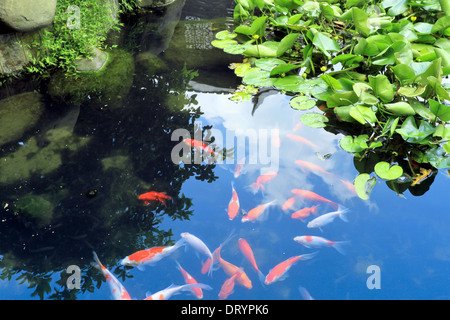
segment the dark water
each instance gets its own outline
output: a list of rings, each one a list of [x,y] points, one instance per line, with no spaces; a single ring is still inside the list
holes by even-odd
[[[173,244],[184,231],[199,237],[213,251],[233,232],[233,236],[221,251],[222,258],[243,269],[252,282],[252,290],[237,285],[229,299],[302,299],[298,286],[306,288],[314,299],[449,299],[448,282],[450,214],[446,204],[449,177],[445,169],[427,180],[420,188],[405,192],[402,198],[379,179],[368,201],[360,200],[342,181],[352,181],[357,174],[352,157],[337,145],[342,134],[298,125],[300,113],[289,107],[289,96],[268,90],[256,101],[236,103],[229,100],[239,81],[227,67],[231,61],[239,62],[239,57],[226,56],[209,46],[212,35],[231,21],[219,18],[230,16],[233,3],[191,1],[180,5],[165,25],[177,26],[156,31],[151,23],[162,18],[163,14],[140,17],[146,24],[128,21],[118,48],[132,53],[134,71],[120,76],[121,86],[111,92],[91,92],[79,98],[59,100],[43,91],[47,108],[38,125],[1,147],[0,215],[1,299],[111,299],[111,293],[102,273],[91,265],[93,250],[97,253],[101,261],[122,283],[133,299],[144,299],[147,292],[157,292],[172,284],[183,285],[184,279],[176,268],[176,260],[198,281],[210,285],[213,290],[204,292],[204,299],[217,299],[221,286],[228,277],[222,269],[215,270],[211,278],[201,272],[201,262],[206,259],[191,248],[182,248],[144,271],[120,265],[120,260],[134,252],[149,247]],[[292,212],[314,204],[298,201],[290,210],[281,210],[282,204],[293,195],[291,189],[310,190],[349,209],[347,222],[337,219],[320,230],[307,228],[309,217],[303,222],[289,217]],[[172,151],[180,145],[179,131],[212,140],[217,148],[226,148],[230,157],[221,163],[203,163],[182,164],[174,160]],[[284,280],[264,286],[238,248],[238,238],[245,238],[251,246],[258,266],[265,275],[277,264],[290,257],[318,251],[316,258],[293,265]],[[247,211],[261,204],[275,200],[264,220],[243,223],[241,213],[233,220],[229,220],[226,210],[231,197],[232,182],[238,194],[241,209]],[[293,237],[302,235],[314,235],[337,241],[349,241],[344,256],[332,248],[311,249],[294,242]],[[164,191],[173,198],[165,205],[154,203],[146,206],[137,196],[151,190]],[[266,171],[277,171],[277,176],[266,184],[263,192],[252,193],[248,186]],[[76,264],[81,270],[81,288],[68,290],[66,268]],[[331,174],[302,170],[294,160],[313,162]],[[369,289],[370,266],[379,267],[378,288]],[[234,178],[235,165],[245,157],[244,174]],[[291,140],[286,134],[296,134],[308,139],[314,146]],[[321,214],[333,211],[332,206],[322,203],[317,211]],[[190,293],[184,292],[171,299],[194,299]],[[280,146],[276,147],[271,135],[279,130]]]

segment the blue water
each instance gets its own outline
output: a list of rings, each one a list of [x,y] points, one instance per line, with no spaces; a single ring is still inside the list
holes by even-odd
[[[338,142],[343,135],[305,126],[297,127],[301,113],[289,107],[290,96],[273,91],[261,98],[256,111],[251,101],[238,103],[229,100],[236,85],[228,76],[212,86],[209,79],[223,71],[202,71],[190,82],[185,101],[195,100],[202,113],[198,119],[188,119],[201,127],[212,126],[217,147],[236,148],[235,156],[213,166],[202,164],[201,170],[205,176],[193,175],[185,180],[181,179],[176,166],[169,172],[157,166],[159,162],[169,163],[171,149],[177,142],[172,142],[170,133],[177,128],[169,126],[169,134],[163,135],[152,126],[161,124],[152,117],[167,116],[163,110],[167,105],[164,92],[161,99],[152,95],[144,95],[142,87],[134,86],[125,104],[129,109],[104,114],[104,122],[92,118],[90,110],[82,109],[73,134],[94,137],[93,146],[80,151],[80,156],[67,159],[66,170],[60,169],[56,176],[20,182],[12,186],[2,186],[2,191],[9,196],[2,203],[31,192],[46,193],[52,183],[71,192],[57,205],[75,217],[69,223],[75,228],[80,223],[84,229],[83,220],[95,215],[101,226],[97,238],[95,228],[70,241],[67,237],[48,227],[30,232],[26,227],[14,224],[8,228],[24,233],[10,247],[3,246],[2,279],[0,283],[0,299],[40,299],[33,284],[39,278],[50,279],[47,291],[41,296],[45,299],[66,298],[85,300],[111,299],[110,289],[99,271],[90,266],[93,249],[108,269],[127,276],[119,279],[133,299],[141,299],[172,284],[183,285],[184,279],[176,267],[176,261],[198,281],[210,285],[212,290],[204,292],[204,299],[217,300],[221,286],[228,277],[220,267],[210,277],[201,273],[201,264],[206,259],[191,248],[180,248],[175,253],[143,271],[120,266],[120,259],[138,250],[179,240],[181,232],[188,232],[198,237],[213,251],[232,233],[231,239],[221,250],[222,259],[244,269],[252,282],[252,290],[236,285],[228,299],[245,300],[271,299],[278,300],[302,300],[298,287],[303,286],[316,299],[449,299],[450,217],[445,198],[448,194],[449,176],[445,170],[440,171],[427,192],[417,197],[406,190],[401,198],[379,178],[368,200],[362,201],[334,176],[303,171],[294,160],[309,161],[347,181],[352,181],[358,173],[353,164],[353,156],[340,148]],[[291,219],[290,214],[313,203],[297,201],[292,209],[283,211],[280,206],[292,195],[291,189],[308,189],[349,209],[347,222],[337,219],[320,230],[306,228],[309,217],[302,221]],[[268,285],[262,285],[252,267],[239,250],[237,241],[240,237],[246,239],[252,248],[259,268],[265,275],[277,264],[296,255],[319,252],[313,259],[293,265],[284,280]],[[269,207],[267,216],[261,221],[241,223],[242,213],[233,220],[229,220],[226,210],[231,197],[232,182],[238,194],[241,209],[247,211],[261,204],[276,200],[276,205]],[[335,241],[350,241],[344,256],[332,248],[311,249],[294,242],[293,237],[302,235],[316,235]],[[116,154],[132,156],[134,166],[117,173],[119,181],[98,170],[100,158]],[[175,205],[148,207],[136,199],[139,194],[148,191],[143,185],[161,188],[168,192],[179,190],[173,197]],[[93,279],[89,290],[67,290],[65,270],[69,264],[81,265],[83,279]],[[277,176],[266,184],[263,192],[252,193],[248,186],[267,170],[276,170]],[[43,237],[40,253],[27,256],[21,253],[20,240],[32,244],[33,238]],[[372,274],[367,272],[369,266],[379,266],[379,288],[369,289],[366,282]],[[91,187],[99,188],[98,202],[88,202],[83,194]],[[287,134],[300,135],[318,146],[313,147],[287,138]],[[248,138],[243,147],[233,138],[262,133],[252,144]],[[281,143],[279,148],[272,147],[270,133],[278,128]],[[234,178],[234,168],[245,155],[244,174]],[[172,296],[172,300],[195,299],[190,293],[185,292]],[[68,240],[68,255],[61,253],[58,242]],[[154,214],[162,219],[150,231],[150,217]],[[150,242],[154,230],[162,230],[160,241]],[[319,214],[333,211],[330,205],[320,204]],[[182,197],[192,200],[192,206],[177,205]],[[186,129],[194,135],[191,122],[177,129]],[[184,210],[192,212],[180,219],[175,215]],[[35,280],[21,282],[23,274],[27,274]],[[170,115],[160,123],[170,123],[176,116]],[[59,236],[54,239],[48,236],[51,231]],[[145,162],[154,155],[158,160]],[[186,108],[192,108],[192,103],[186,103]],[[122,182],[127,192],[119,187]],[[157,111],[148,108],[150,103]],[[114,220],[120,215],[126,218]]]

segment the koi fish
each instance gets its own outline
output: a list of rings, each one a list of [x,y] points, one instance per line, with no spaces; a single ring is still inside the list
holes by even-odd
[[[287,277],[287,273],[289,270],[296,262],[301,261],[312,259],[317,253],[318,252],[313,253],[300,255],[292,257],[280,263],[270,270],[265,279],[265,284],[268,285],[273,283],[277,281],[281,281],[285,279]]]
[[[299,286],[298,289],[304,301],[305,300],[315,300],[305,288],[301,286]]]
[[[176,261],[177,267],[177,268],[182,274],[185,280],[186,284],[197,284],[198,282],[186,271],[182,268],[178,261]],[[199,299],[202,299],[203,297],[203,292],[200,287],[193,287],[189,290]]]
[[[342,184],[351,192],[356,195],[357,194],[355,188],[354,184],[350,182],[345,180],[339,179]]]
[[[297,211],[291,214],[291,218],[294,219],[298,219],[302,221],[304,221],[304,218],[308,217],[311,214],[317,216],[317,209],[320,207],[318,206],[314,206],[312,207],[304,208]]]
[[[256,182],[252,183],[249,187],[254,194],[260,190],[264,190],[264,184],[271,180],[277,176],[277,172],[273,171],[270,171],[266,173],[261,175],[258,177]]]
[[[241,161],[237,163],[234,172],[234,178],[238,178],[241,174],[245,173],[244,166],[244,165],[246,158],[244,157]]]
[[[197,149],[203,150],[204,151],[212,155],[216,154],[215,153],[212,149],[210,149],[207,145],[200,141],[199,140],[191,139],[186,138],[186,139],[183,140],[184,143]]]
[[[297,196],[303,199],[307,199],[311,201],[319,201],[324,202],[330,204],[336,211],[339,206],[339,204],[334,202],[319,195],[311,191],[307,190],[296,189],[292,189],[291,192],[295,194]]]
[[[238,239],[238,244],[241,251],[248,260],[254,269],[257,273],[261,283],[264,283],[264,279],[265,277],[261,271],[259,269],[256,263],[256,261],[254,257],[253,252],[250,246],[246,240],[242,238]]]
[[[303,125],[302,121],[301,121],[297,123],[292,130],[295,131],[296,131],[302,127]]]
[[[311,171],[316,174],[321,173],[329,175],[331,175],[333,174],[325,170],[319,166],[313,163],[307,161],[299,160],[295,160],[295,163],[301,166],[302,170],[307,170]]]
[[[303,143],[315,148],[318,148],[318,146],[308,140],[307,139],[297,135],[291,134],[287,134],[286,136],[292,140]]]
[[[242,274],[243,270],[242,268],[239,268],[235,273],[224,282],[218,295],[219,299],[219,300],[223,300],[227,298],[233,291],[236,279],[238,277]]]
[[[187,232],[183,233],[181,233],[181,236],[187,244],[188,244],[194,249],[198,252],[207,256],[213,261],[213,256],[209,249],[204,242],[197,237]],[[213,270],[212,271],[213,264],[212,262],[208,270],[208,275],[211,275]]]
[[[239,210],[240,206],[239,202],[238,195],[234,187],[233,182],[232,185],[232,197],[228,205],[228,209],[227,211],[229,219],[229,220],[233,220],[236,216]]]
[[[318,228],[322,231],[321,227],[330,223],[338,216],[339,216],[342,221],[347,222],[348,222],[348,220],[346,216],[346,214],[349,210],[346,208],[341,207],[343,206],[339,206],[338,210],[325,214],[322,215],[314,219],[307,224],[308,229],[309,228]]]
[[[317,236],[313,236],[308,235],[304,236],[296,236],[293,240],[302,245],[308,248],[332,247],[342,254],[345,255],[346,253],[342,246],[349,243],[349,241],[331,241],[324,238]]]
[[[195,284],[191,284],[179,285],[179,286],[172,284],[168,287],[151,295],[147,295],[149,296],[143,300],[166,300],[170,299],[170,297],[176,294],[178,294],[182,291],[188,291],[194,288],[199,288],[207,290],[211,290],[212,288],[208,285],[201,283],[197,283]]]
[[[213,256],[213,260],[211,260],[215,263],[218,263],[227,275],[231,277],[232,276],[238,271],[239,267],[236,266],[229,262],[225,260],[221,257],[220,253],[222,246],[222,245],[214,251]],[[252,282],[244,271],[242,271],[236,280],[239,284],[247,288],[248,289],[252,289]]]
[[[138,251],[122,259],[120,263],[123,265],[132,266],[137,266],[139,270],[143,270],[143,266],[148,265],[153,265],[157,262],[173,253],[177,249],[185,244],[184,240],[180,239],[172,246],[158,246]]]
[[[246,215],[242,217],[241,222],[248,222],[246,221],[254,222],[257,220],[262,220],[264,217],[263,213],[265,213],[268,206],[272,205],[277,201],[275,200],[272,201],[264,204],[262,204],[250,210]]]
[[[147,205],[151,202],[148,201],[159,201],[165,205],[167,205],[166,204],[165,200],[169,200],[172,198],[169,196],[165,194],[167,193],[163,192],[149,191],[151,192],[149,192],[139,195],[139,200],[143,200],[145,205]]]
[[[218,257],[214,256],[214,251],[213,253],[213,259],[212,261],[209,257],[205,262],[202,266],[201,273],[204,274],[208,271],[210,267],[213,267],[210,265],[216,263],[215,259]],[[232,238],[234,231],[234,229],[233,229],[229,236],[225,239],[225,241],[220,244],[218,249],[215,250],[219,250]]]
[[[276,129],[272,129],[272,132],[271,137],[272,141],[271,142],[273,147],[278,148],[280,148],[281,143],[279,135],[279,128],[274,128]]]
[[[112,295],[115,300],[131,300],[131,297],[123,286],[119,281],[107,268],[102,265],[95,251],[94,250],[93,255],[95,262],[96,263],[92,263],[92,267],[93,266],[101,271],[105,277],[108,284],[111,290]]]
[[[293,197],[291,197],[285,201],[281,208],[283,210],[287,210],[289,209],[295,204],[296,198],[294,195]]]

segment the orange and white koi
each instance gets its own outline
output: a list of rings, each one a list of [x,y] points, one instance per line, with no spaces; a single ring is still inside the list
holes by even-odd
[[[348,209],[341,206],[339,206],[337,211],[329,212],[331,213],[324,214],[314,219],[307,224],[308,229],[309,228],[318,228],[322,231],[321,227],[330,223],[338,216],[339,216],[342,221],[347,222],[348,222],[348,220],[346,216],[346,214],[349,210]]]
[[[308,170],[316,174],[322,173],[324,174],[331,175],[333,174],[325,170],[319,166],[313,163],[307,161],[299,160],[295,160],[295,163],[299,165],[302,169],[303,171]]]
[[[304,200],[306,199],[311,201],[318,202],[316,201],[328,203],[330,205],[335,209],[337,209],[339,205],[339,204],[323,197],[319,195],[318,194],[308,190],[296,189],[292,189],[291,192],[295,194],[298,197]]]
[[[204,144],[204,143],[198,140],[186,138],[186,139],[183,140],[184,143],[197,149],[202,150],[212,155],[216,154],[215,153],[213,150],[208,147],[208,145]]]
[[[304,221],[304,218],[308,217],[311,214],[317,216],[317,209],[320,207],[318,206],[312,206],[314,207],[309,207],[301,209],[291,214],[291,218],[294,219],[298,219],[302,221]]]
[[[267,207],[268,207],[272,205],[277,201],[275,200],[272,201],[264,204],[262,204],[250,210],[247,214],[242,217],[241,222],[246,222],[251,221],[249,222],[254,222],[257,220],[263,220],[265,217],[265,213],[267,213]]]
[[[281,208],[283,210],[287,210],[289,209],[295,204],[296,198],[295,196],[288,198],[284,203]]]
[[[107,282],[109,286],[114,299],[117,300],[131,300],[130,296],[124,287],[119,281],[107,268],[102,265],[96,253],[94,252],[93,251],[93,255],[95,262],[96,263],[92,263],[92,267],[93,266],[101,271],[105,277]]]
[[[148,201],[159,201],[165,205],[167,205],[166,204],[165,200],[169,200],[172,198],[169,196],[165,194],[167,193],[163,192],[149,191],[151,192],[149,192],[139,195],[139,200],[143,200],[145,205],[147,205],[151,202]]]
[[[239,268],[235,273],[224,282],[218,295],[220,301],[221,300],[225,300],[229,295],[233,293],[233,291],[236,279],[242,275],[243,269]]]
[[[277,176],[277,172],[274,171],[270,171],[266,173],[259,176],[256,181],[249,186],[250,190],[254,193],[258,192],[260,190],[264,190],[264,184],[265,184]]]
[[[238,195],[234,187],[234,185],[232,182],[232,197],[228,205],[228,209],[227,212],[229,219],[229,220],[233,220],[236,216],[238,212],[240,207]]]
[[[304,301],[305,300],[315,300],[310,294],[307,290],[307,289],[301,286],[299,286],[298,289]]]
[[[120,263],[127,266],[137,266],[141,271],[145,265],[153,265],[157,262],[173,253],[177,249],[185,244],[184,240],[179,240],[172,246],[158,246],[138,251],[122,259]]]
[[[241,251],[250,263],[254,269],[256,271],[261,282],[264,283],[264,279],[265,277],[258,267],[252,250],[250,246],[246,240],[242,238],[238,239],[238,244]]]
[[[143,300],[166,300],[170,299],[172,295],[178,294],[182,291],[188,291],[192,289],[193,288],[199,288],[207,290],[212,290],[212,288],[208,285],[201,283],[198,283],[194,284],[176,285],[172,284],[168,287],[167,288],[150,295],[146,298]]]
[[[246,158],[244,157],[243,159],[236,164],[234,172],[234,178],[238,178],[241,174],[245,173],[244,166]]]
[[[265,279],[265,284],[267,285],[271,284],[275,282],[284,280],[287,276],[287,273],[289,270],[296,262],[301,261],[312,259],[317,253],[317,252],[295,256],[294,256],[280,263],[270,270]]]
[[[315,144],[311,142],[305,138],[301,136],[292,134],[287,134],[286,136],[290,139],[310,146],[314,148],[318,148],[319,147]]]
[[[220,266],[224,271],[230,277],[236,273],[239,268],[231,263],[225,260],[221,257],[220,253],[222,246],[222,245],[214,251],[213,255],[213,259],[214,263],[218,263]],[[239,275],[236,280],[239,284],[247,288],[248,289],[252,289],[252,282],[244,271],[242,271]]]
[[[305,236],[296,236],[293,240],[302,245],[308,248],[309,248],[332,247],[338,251],[340,253],[344,255],[346,254],[345,249],[344,251],[343,246],[349,243],[349,241],[331,241],[326,239],[322,237],[316,236],[307,235]]]
[[[185,280],[185,283],[188,284],[196,284],[198,283],[187,271],[182,268],[178,261],[176,261],[177,267],[177,268],[182,274]],[[203,297],[203,292],[200,287],[193,287],[189,290],[197,297],[195,298],[202,299]]]
[[[211,252],[205,243],[197,237],[187,232],[183,232],[185,233],[181,233],[181,236],[187,244],[189,244],[193,249],[202,254],[205,255],[213,261],[213,256]],[[211,275],[213,270],[212,271],[213,264],[212,262],[208,270],[208,275]]]

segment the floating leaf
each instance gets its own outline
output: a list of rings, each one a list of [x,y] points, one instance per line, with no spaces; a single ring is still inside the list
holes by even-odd
[[[340,51],[340,48],[337,42],[333,39],[328,36],[324,33],[320,32],[316,32],[313,39],[313,44],[324,53],[327,57],[331,57],[330,53],[327,51]]]
[[[450,27],[450,16],[447,15],[440,18],[435,22],[433,27],[431,31],[431,33],[436,33],[436,32],[444,30]]]
[[[301,116],[301,121],[306,125],[311,127],[318,128],[324,127],[326,126],[325,122],[328,122],[328,118],[325,116],[321,114],[317,113],[306,113]]]
[[[237,35],[236,33],[231,33],[227,30],[223,30],[223,31],[218,32],[215,36],[217,39],[222,40],[230,39],[234,39]]]
[[[395,92],[391,83],[385,75],[380,74],[375,77],[371,76],[369,76],[369,82],[371,86],[376,97],[378,97],[385,103],[391,102],[394,98]]]
[[[430,107],[431,112],[437,117],[443,121],[450,121],[450,107],[447,106],[436,101],[432,99],[428,99],[428,100]]]
[[[403,139],[408,142],[415,143],[419,143],[423,142],[426,138],[434,133],[436,129],[429,123],[425,121],[421,120],[418,128],[414,116],[409,116],[403,123],[400,129],[396,129],[396,132],[402,135]]]
[[[381,178],[387,180],[393,180],[399,178],[403,173],[403,169],[399,165],[395,165],[391,166],[389,162],[381,161],[376,164],[374,168],[375,173]]]
[[[364,106],[359,105],[355,107],[351,107],[349,113],[353,118],[359,122],[364,125],[367,123],[373,124],[377,122],[377,118],[374,112],[369,108]]]
[[[404,116],[410,116],[415,115],[415,111],[414,110],[408,103],[404,102],[397,102],[395,103],[385,104],[385,108],[391,112],[395,115]]]
[[[300,34],[296,33],[291,33],[287,35],[280,41],[280,44],[277,50],[277,56],[280,56],[284,54],[287,50],[291,49],[293,45],[297,39]]]
[[[307,110],[313,108],[316,104],[316,100],[312,99],[311,99],[307,96],[296,96],[290,100],[290,105],[293,109],[300,110]]]
[[[372,191],[372,190],[376,183],[376,177],[371,178],[369,174],[365,173],[361,173],[355,178],[354,182],[355,190],[357,194],[361,199],[365,200],[369,199],[369,196]]]
[[[232,45],[237,44],[237,42],[236,40],[228,39],[224,39],[222,40],[215,40],[211,41],[211,45],[212,45],[217,48],[223,49],[228,46]]]
[[[414,97],[422,95],[425,91],[425,88],[427,88],[423,86],[420,86],[416,87],[400,87],[397,92],[399,93],[397,94],[407,97]]]
[[[286,64],[281,64],[276,67],[270,72],[270,76],[274,76],[280,74],[286,73],[292,70],[300,67],[300,65],[289,64],[285,63]]]

